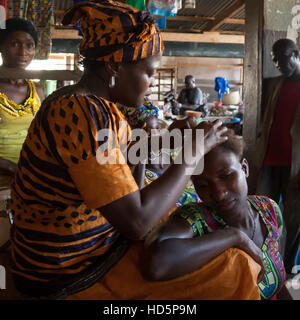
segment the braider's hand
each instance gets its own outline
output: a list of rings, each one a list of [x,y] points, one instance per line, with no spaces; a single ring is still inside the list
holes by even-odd
[[[228,137],[224,135],[228,130],[226,126],[222,126],[222,122],[219,120],[212,121],[214,122],[203,121],[195,128],[198,129],[203,129],[204,131],[204,150],[205,154],[212,150],[215,147],[220,144],[224,142],[228,139]]]

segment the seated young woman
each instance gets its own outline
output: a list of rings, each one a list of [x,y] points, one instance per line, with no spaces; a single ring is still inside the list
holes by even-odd
[[[149,234],[145,241],[144,272],[147,278],[156,281],[164,281],[178,278],[199,269],[230,248],[238,248],[246,252],[262,266],[258,285],[260,293],[262,299],[273,299],[289,296],[284,285],[285,277],[285,270],[279,250],[279,241],[282,230],[282,216],[278,205],[272,200],[264,196],[248,195],[247,179],[249,172],[247,160],[243,157],[244,141],[239,137],[228,131],[228,140],[212,150],[205,156],[203,173],[191,177],[199,197],[204,202],[192,203],[179,207],[168,220]]]
[[[83,291],[68,297],[68,299],[198,299],[258,299],[270,296],[282,286],[285,276],[282,262],[277,250],[277,239],[281,230],[281,214],[276,204],[271,200],[260,197],[250,197],[248,205],[247,198],[247,186],[246,179],[248,168],[246,160],[242,159],[242,141],[231,135],[229,140],[209,153],[205,159],[205,168],[203,174],[193,178],[199,195],[203,196],[204,204],[193,202],[183,205],[172,215],[149,233],[144,242],[134,242],[121,260],[99,281],[91,287]],[[206,206],[212,203],[201,190],[201,178],[211,185],[215,180],[223,181],[223,188],[220,184],[213,189],[213,199],[218,204],[217,211],[225,212],[219,216]],[[268,273],[264,278],[265,264],[267,271],[268,262],[273,273]],[[261,251],[258,246],[262,247],[263,237],[267,237]],[[226,198],[222,198],[222,193],[217,190],[222,190]],[[225,221],[233,227],[228,229]],[[259,209],[263,216],[259,218]],[[263,250],[265,255],[267,260],[263,259]]]

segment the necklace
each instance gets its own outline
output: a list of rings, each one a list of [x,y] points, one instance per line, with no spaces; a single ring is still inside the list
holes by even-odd
[[[253,232],[251,238],[249,239],[253,240],[254,238],[255,233],[256,229],[256,220],[252,211],[251,206],[249,203],[250,208],[249,206],[248,209],[250,211],[252,218],[254,222]]]

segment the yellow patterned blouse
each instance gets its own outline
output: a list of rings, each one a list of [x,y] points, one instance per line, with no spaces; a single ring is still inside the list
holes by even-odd
[[[27,134],[30,124],[41,104],[41,102],[37,93],[35,83],[29,80],[26,80],[29,90],[28,96],[24,103],[19,105],[8,99],[8,98],[4,93],[0,93],[0,157],[17,163],[19,158],[19,154]]]

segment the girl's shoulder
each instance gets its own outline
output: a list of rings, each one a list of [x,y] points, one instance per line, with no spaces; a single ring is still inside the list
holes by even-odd
[[[180,207],[172,214],[179,215],[189,223],[193,229],[195,235],[202,235],[206,233],[209,233],[215,230],[225,227],[225,222],[219,217],[215,214],[213,210],[208,207],[201,202],[191,202]]]
[[[209,214],[211,213],[211,210],[201,202],[191,202],[189,203],[188,203],[179,207],[174,213],[174,214],[178,214],[184,216],[188,216],[193,217],[191,216],[196,216],[200,218],[204,218],[205,216],[205,212]]]
[[[253,195],[248,197],[249,201],[257,207],[266,217],[271,218],[273,219],[280,210],[280,208],[278,204],[273,200],[270,198],[266,196],[261,196]]]

